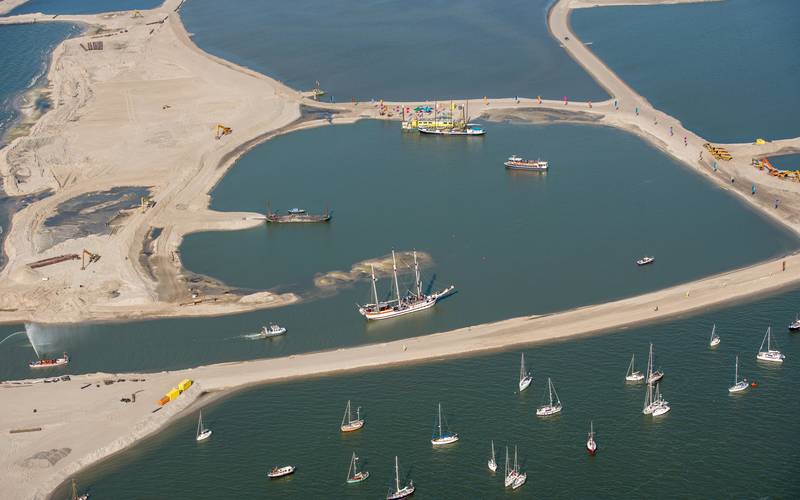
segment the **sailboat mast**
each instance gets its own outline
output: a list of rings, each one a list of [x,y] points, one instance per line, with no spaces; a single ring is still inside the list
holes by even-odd
[[[396,455],[396,467],[395,465],[396,473],[396,491],[398,492],[400,491],[399,482],[399,471],[398,458]]]
[[[491,442],[492,456],[492,460],[494,463],[495,459],[495,451],[494,447],[493,440]]]
[[[393,274],[397,300],[399,305],[401,298],[400,299],[399,285],[397,273],[396,261],[395,252],[396,251],[392,250],[393,264]]]
[[[735,374],[734,385],[738,383],[738,355],[736,356],[735,367]]]
[[[514,469],[512,469],[516,472],[518,472],[519,467],[518,466],[518,458],[517,447],[515,444],[514,463]]]
[[[441,403],[439,403],[438,408],[439,428],[439,437],[443,436],[442,435],[442,426],[441,407]]]
[[[374,300],[374,304],[378,305],[378,299],[376,287],[376,279],[374,271],[374,267],[375,266],[371,265],[371,274],[372,288]]]
[[[508,469],[509,457],[508,446],[506,446],[505,451],[505,476],[508,477]]]
[[[414,257],[415,275],[417,293],[417,297],[422,297],[422,286],[416,251],[414,249],[413,255]]]
[[[524,353],[522,353],[521,356],[520,376],[520,382],[524,377]]]
[[[552,408],[553,403],[552,390],[552,383],[550,378],[548,378],[548,385],[549,395],[550,405]]]

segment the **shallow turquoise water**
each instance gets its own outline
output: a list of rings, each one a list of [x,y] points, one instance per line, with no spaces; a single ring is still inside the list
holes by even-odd
[[[776,139],[800,136],[800,122],[796,114],[800,106],[800,2],[793,0],[731,0],[696,4],[578,9],[572,16],[572,27],[584,42],[593,42],[590,48],[633,88],[659,109],[680,119],[685,126],[707,139],[717,142],[752,142],[757,138]]]
[[[297,89],[311,89],[316,79],[335,101],[348,101],[354,96],[360,99],[378,98],[399,100],[522,96],[600,100],[608,96],[550,37],[546,24],[546,15],[550,0],[510,0],[488,3],[475,0],[437,0],[421,3],[386,0],[365,4],[352,0],[333,2],[314,0],[263,3],[256,0],[242,0],[226,5],[226,16],[219,16],[219,3],[211,0],[189,0],[181,10],[182,18],[194,41],[204,50],[274,77]]]
[[[800,401],[795,396],[800,377],[800,335],[789,335],[784,328],[800,306],[800,290],[668,323],[525,349],[534,377],[534,385],[521,395],[515,394],[520,353],[511,352],[368,373],[286,383],[249,390],[204,409],[204,420],[214,433],[207,443],[195,443],[196,412],[125,454],[77,476],[95,498],[200,498],[212,493],[221,498],[380,498],[391,481],[393,456],[398,454],[402,471],[419,487],[415,498],[505,498],[500,476],[491,476],[485,465],[491,438],[497,447],[518,444],[529,482],[514,495],[521,498],[796,498],[800,493],[795,467],[800,459],[795,437],[800,431]],[[632,352],[644,361],[649,340],[655,343],[656,360],[666,373],[662,389],[673,410],[657,422],[641,414],[643,386],[625,386],[624,375]],[[432,450],[429,440],[438,401],[442,401],[451,430],[460,433],[461,441],[449,448]],[[769,323],[775,325],[775,340],[788,358],[780,368],[758,365],[754,356]],[[561,416],[546,422],[534,416],[550,375],[565,407]],[[367,422],[362,432],[340,435],[338,427],[347,398],[362,406]],[[734,355],[741,354],[741,375],[758,381],[761,386],[737,397],[729,395],[726,388],[732,384]],[[358,452],[371,476],[364,484],[347,486],[344,481],[351,451]],[[264,475],[270,465],[292,463],[299,469],[291,479],[269,482]],[[600,451],[595,458],[588,457],[583,447],[590,420],[594,421]],[[716,351],[707,349],[708,334],[714,321],[723,342]]]

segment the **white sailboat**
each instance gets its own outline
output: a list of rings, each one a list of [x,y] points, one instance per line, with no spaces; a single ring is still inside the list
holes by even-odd
[[[413,481],[410,481],[408,485],[407,485],[400,489],[399,474],[399,469],[398,458],[396,455],[395,460],[395,467],[396,485],[394,491],[389,491],[386,498],[388,500],[396,500],[408,497],[414,494],[415,488]]]
[[[196,433],[196,441],[200,442],[205,440],[211,436],[212,432],[211,430],[204,427],[202,417],[202,410],[199,413],[199,418]]]
[[[358,305],[358,312],[368,320],[379,320],[391,318],[424,310],[434,306],[439,299],[449,294],[455,289],[452,285],[443,290],[429,294],[424,294],[422,290],[422,284],[416,252],[414,252],[415,290],[401,295],[399,286],[395,253],[393,249],[392,253],[393,265],[393,277],[395,298],[385,301],[379,301],[377,293],[376,280],[373,266],[371,275],[374,304]]]
[[[459,440],[458,434],[445,429],[444,431],[442,421],[443,421],[441,403],[438,403],[438,426],[434,426],[434,431],[431,440],[432,445],[436,446],[450,444]]]
[[[721,340],[719,336],[715,334],[715,327],[716,329],[715,323],[712,327],[711,335],[709,343],[709,347],[711,348],[715,348],[716,347],[720,344]]]
[[[771,348],[771,327],[768,327],[766,333],[759,350],[757,357],[758,360],[775,363],[783,363],[785,357],[779,350]],[[766,342],[766,350],[763,348]]]
[[[358,483],[366,480],[369,476],[369,472],[365,471],[359,471],[357,463],[360,458],[353,452],[348,472],[347,479],[348,484]]]
[[[661,380],[664,375],[661,370],[655,369],[654,360],[653,344],[650,343],[648,360],[647,377],[647,382],[652,384],[657,382]]]
[[[647,384],[645,401],[642,413],[646,415],[659,416],[664,414],[671,410],[668,404],[661,395],[658,382],[656,383],[654,389],[654,384],[651,382]]]
[[[635,360],[635,353],[631,359],[627,373],[625,378],[626,382],[630,382],[637,383],[643,381],[645,377],[640,371],[635,370],[634,362]]]
[[[590,421],[590,431],[588,435],[586,446],[587,450],[590,455],[595,455],[597,450],[597,445],[595,439],[595,434],[593,430],[593,421]]]
[[[548,385],[549,403],[539,407],[536,411],[536,415],[543,417],[554,415],[562,411],[562,405],[549,376],[548,378]],[[555,394],[555,400],[553,399]]]
[[[521,355],[521,361],[519,383],[519,392],[521,392],[528,388],[531,383],[532,383],[533,379],[529,371],[526,371],[524,357],[524,352]]]
[[[527,477],[527,473],[521,473],[518,462],[517,446],[515,446],[514,461],[514,465],[515,477],[512,484],[512,490],[515,490],[525,484]]]
[[[657,417],[665,414],[670,411],[671,408],[666,400],[664,400],[662,395],[660,391],[659,384],[656,384],[656,395],[654,401],[654,408],[652,414],[653,417]]]
[[[360,416],[360,407],[357,408],[357,415],[355,419],[352,418],[351,409],[351,402],[352,401],[348,400],[342,422],[340,428],[342,432],[352,432],[361,429],[364,425],[364,420]]]
[[[487,465],[490,471],[495,472],[496,472],[497,468],[497,465],[494,445],[492,439],[491,444],[491,458],[487,461]]]
[[[739,380],[738,375],[738,365],[739,367],[738,358],[737,354],[735,362],[735,370],[734,385],[729,387],[728,390],[731,393],[735,393],[744,391],[748,389],[749,385],[746,379]]]
[[[513,467],[509,470],[509,457],[508,448],[506,445],[505,464],[505,468],[504,483],[505,487],[511,487],[516,479],[518,473]]]

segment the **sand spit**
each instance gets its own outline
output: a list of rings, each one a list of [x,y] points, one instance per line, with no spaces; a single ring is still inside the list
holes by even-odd
[[[4,15],[27,2],[29,0],[0,0],[0,16]]]

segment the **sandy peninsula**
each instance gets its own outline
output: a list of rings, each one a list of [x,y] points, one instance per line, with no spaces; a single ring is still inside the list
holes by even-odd
[[[193,231],[243,229],[262,224],[263,214],[209,211],[209,192],[246,149],[280,133],[329,123],[325,120],[303,119],[302,105],[335,111],[333,123],[348,123],[362,118],[391,119],[371,103],[323,104],[273,79],[201,52],[191,41],[179,19],[179,0],[168,0],[160,7],[135,16],[130,12],[57,18],[86,25],[85,35],[65,41],[56,49],[48,76],[53,107],[28,132],[0,151],[0,173],[7,193],[22,196],[49,190],[53,193],[16,214],[4,248],[10,261],[0,274],[0,321],[80,321],[90,319],[222,314],[287,304],[298,297],[260,292],[247,296],[229,296],[221,283],[196,291],[188,285],[178,250],[182,237]],[[150,374],[90,374],[55,383],[32,380],[0,386],[0,445],[7,452],[0,456],[0,481],[11,498],[44,498],[72,474],[156,431],[206,400],[202,393],[218,394],[260,383],[434,360],[595,333],[685,314],[800,283],[800,255],[791,256],[640,296],[538,317],[524,317],[412,339],[287,357]],[[800,138],[758,144],[726,144],[734,159],[712,170],[709,156],[699,158],[706,140],[686,129],[680,122],[655,108],[600,61],[569,28],[570,10],[597,5],[660,2],[561,0],[552,7],[548,20],[551,33],[574,59],[613,97],[601,103],[546,101],[497,97],[469,101],[471,111],[488,119],[571,120],[615,127],[634,133],[777,222],[800,235],[800,185],[768,176],[751,166],[751,158],[800,150]],[[35,238],[50,231],[47,221],[59,214],[59,205],[122,187],[147,187],[155,206],[130,207],[115,218],[111,232],[70,238]],[[82,253],[83,248],[102,257],[83,270],[77,260],[31,270],[28,264],[43,258]],[[184,377],[196,380],[192,389],[155,413],[157,399]],[[53,22],[53,16],[32,14],[0,19],[0,23]],[[231,128],[233,133],[215,139],[218,123]],[[103,50],[88,50],[89,43],[103,41]],[[750,183],[759,186],[757,197],[750,194]],[[389,108],[419,103],[386,103]],[[120,402],[136,393],[136,403]],[[783,201],[777,210],[771,202],[777,197]]]

